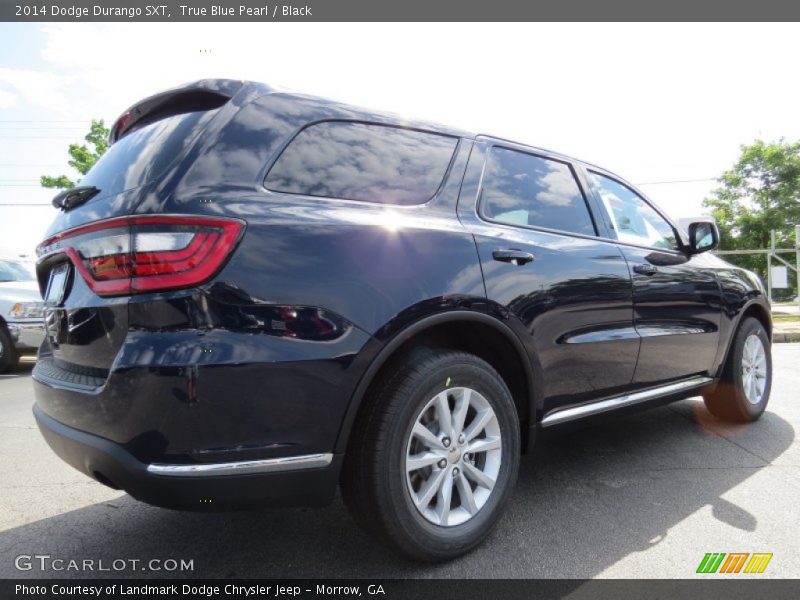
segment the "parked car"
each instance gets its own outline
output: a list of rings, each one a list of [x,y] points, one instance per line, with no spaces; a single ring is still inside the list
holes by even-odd
[[[21,355],[36,353],[44,338],[43,307],[38,284],[32,267],[20,260],[11,258],[0,258],[0,373],[5,372],[17,364]]]
[[[685,234],[634,186],[605,169],[557,153],[502,139],[407,120],[252,83],[206,80],[158,94],[134,105],[113,125],[109,149],[76,188],[53,200],[60,209],[38,251],[37,277],[46,301],[47,335],[35,370],[36,418],[46,440],[61,458],[90,477],[145,502],[166,507],[201,509],[264,503],[326,504],[339,484],[354,519],[393,547],[414,558],[440,561],[466,552],[485,539],[513,492],[521,452],[530,452],[541,430],[620,409],[655,405],[702,394],[712,415],[725,420],[752,422],[764,412],[771,391],[770,312],[758,277],[709,254],[720,236],[713,222],[693,221]]]

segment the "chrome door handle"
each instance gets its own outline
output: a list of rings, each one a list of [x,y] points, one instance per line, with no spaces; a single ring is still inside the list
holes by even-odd
[[[650,276],[658,272],[658,268],[654,265],[645,263],[646,264],[638,264],[633,267],[633,271],[638,274]]]
[[[532,262],[535,258],[533,254],[515,249],[505,249],[503,250],[494,250],[492,253],[493,259],[501,262],[505,262],[520,266]]]

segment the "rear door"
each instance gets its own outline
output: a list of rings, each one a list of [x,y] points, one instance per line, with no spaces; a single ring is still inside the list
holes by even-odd
[[[545,413],[551,410],[620,393],[630,387],[639,349],[639,338],[633,326],[631,282],[626,263],[615,242],[599,239],[587,196],[569,160],[526,147],[487,138],[478,138],[468,167],[459,201],[459,219],[474,235],[484,274],[489,310],[508,323],[528,347]]]
[[[639,387],[697,375],[706,375],[713,366],[718,347],[721,304],[721,292],[713,267],[704,255],[688,256],[679,249],[679,235],[675,227],[644,198],[629,186],[605,173],[588,170],[587,179],[598,203],[602,205],[610,226],[628,263],[633,283],[634,317],[637,332],[643,339],[634,381]]]

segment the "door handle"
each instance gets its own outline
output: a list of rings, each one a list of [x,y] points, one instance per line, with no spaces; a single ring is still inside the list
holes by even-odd
[[[533,254],[515,249],[507,249],[505,250],[494,250],[492,253],[493,259],[501,262],[505,262],[520,266],[532,262],[535,258]]]
[[[633,266],[633,272],[643,275],[651,276],[658,272],[658,268],[651,264],[646,263],[644,264],[640,264]]]

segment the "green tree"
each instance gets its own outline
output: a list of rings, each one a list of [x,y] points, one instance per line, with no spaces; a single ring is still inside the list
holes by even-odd
[[[82,175],[86,174],[99,158],[106,152],[109,129],[105,127],[104,121],[93,119],[89,132],[85,137],[86,144],[70,144],[68,151],[71,158],[67,163]],[[74,182],[65,175],[55,176],[42,175],[40,181],[42,186],[47,188],[68,189],[76,186],[78,182]]]
[[[782,139],[771,144],[758,139],[750,145],[742,145],[740,157],[730,170],[725,171],[719,179],[720,186],[704,202],[704,206],[710,209],[717,222],[722,234],[720,249],[726,250],[747,249],[767,249],[770,244],[770,230],[776,230],[776,247],[792,248],[795,244],[794,226],[800,222],[800,142],[789,143]],[[734,255],[724,257],[746,268],[756,271],[766,281],[766,258],[762,255]]]

